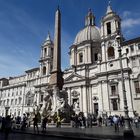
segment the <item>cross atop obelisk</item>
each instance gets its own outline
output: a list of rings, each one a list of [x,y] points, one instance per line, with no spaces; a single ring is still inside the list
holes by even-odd
[[[50,79],[50,85],[54,85],[55,86],[59,89],[61,90],[63,86],[63,80],[61,68],[61,13],[59,7],[58,8],[55,15],[55,27],[54,42],[53,58],[53,66]]]

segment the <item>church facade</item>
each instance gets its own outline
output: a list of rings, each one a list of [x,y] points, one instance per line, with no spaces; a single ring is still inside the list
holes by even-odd
[[[63,71],[64,84],[63,88],[67,91],[68,95],[68,102],[70,106],[73,106],[75,113],[84,112],[85,115],[90,114],[102,114],[113,115],[115,114],[120,115],[124,115],[124,99],[122,87],[122,78],[121,71],[123,67],[124,80],[127,100],[128,105],[129,115],[133,117],[136,113],[140,114],[140,46],[140,37],[125,41],[122,34],[121,29],[121,20],[119,16],[112,9],[110,5],[107,8],[106,14],[104,16],[101,20],[101,26],[100,28],[95,25],[95,17],[90,9],[85,19],[85,27],[77,34],[73,44],[71,45],[69,53],[70,57],[70,67]],[[0,116],[4,116],[8,114],[12,114],[15,116],[21,115],[24,113],[29,113],[33,112],[35,108],[41,109],[43,102],[44,94],[49,86],[50,76],[52,68],[53,56],[53,42],[48,34],[47,38],[41,47],[41,56],[39,62],[41,66],[25,71],[24,75],[13,77],[0,79]],[[122,54],[121,56],[122,60],[122,68],[121,68],[120,63],[120,58],[118,50],[119,44],[121,46]],[[120,43],[117,39],[118,34],[120,38]]]

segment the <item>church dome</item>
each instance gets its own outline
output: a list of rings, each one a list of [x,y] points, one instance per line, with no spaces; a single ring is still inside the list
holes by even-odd
[[[86,41],[91,41],[100,42],[101,38],[100,31],[100,29],[94,25],[91,25],[87,26],[77,34],[75,39],[74,44],[78,44],[83,42]]]

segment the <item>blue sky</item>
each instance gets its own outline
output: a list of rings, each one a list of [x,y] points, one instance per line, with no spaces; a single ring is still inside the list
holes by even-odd
[[[53,40],[54,32],[54,17],[58,4],[60,8],[62,16],[62,67],[63,69],[69,66],[69,58],[68,54],[69,48],[72,44],[74,40],[76,35],[84,26],[84,19],[90,7],[94,13],[96,17],[96,24],[99,28],[101,19],[105,14],[108,3],[108,0],[0,0],[0,77],[16,76],[24,74],[24,71],[39,66],[39,62],[38,61],[40,57],[40,47],[43,42],[47,36],[48,29]],[[122,19],[122,28],[125,39],[131,39],[140,36],[140,7],[139,9],[140,4],[140,0],[112,0],[111,4],[114,11],[118,13]]]

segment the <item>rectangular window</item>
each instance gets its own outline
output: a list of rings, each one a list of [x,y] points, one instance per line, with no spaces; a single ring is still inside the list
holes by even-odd
[[[83,53],[79,53],[79,63],[82,63],[83,61]]]
[[[27,102],[27,106],[30,106],[31,104],[31,99],[29,98]]]
[[[139,81],[134,81],[135,90],[136,94],[140,93],[140,86]]]
[[[44,57],[47,56],[47,48],[44,48]]]
[[[43,95],[41,95],[40,101],[43,102]]]
[[[9,99],[7,99],[7,106],[9,106]]]
[[[105,25],[107,25],[107,35],[111,34],[111,22],[109,22]]]
[[[122,28],[121,27],[121,25],[119,21],[118,23],[118,29]]]
[[[21,104],[22,99],[20,97],[19,100],[19,104]]]
[[[134,50],[134,45],[131,45],[130,48],[131,52],[135,51]]]
[[[98,53],[95,53],[94,56],[94,60],[97,61],[98,59]]]
[[[112,86],[111,87],[111,95],[116,95],[116,86],[114,85]]]
[[[13,98],[11,101],[11,105],[13,105]]]
[[[112,99],[112,108],[114,111],[118,110],[118,106],[117,99]]]
[[[17,99],[15,99],[15,105],[17,105]]]
[[[135,57],[133,57],[132,60],[132,67],[136,67],[137,65],[136,61],[137,61]]]
[[[138,50],[140,50],[140,42],[138,45]]]
[[[126,54],[130,53],[129,52],[129,49],[127,47],[126,49]]]

